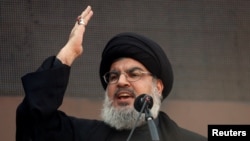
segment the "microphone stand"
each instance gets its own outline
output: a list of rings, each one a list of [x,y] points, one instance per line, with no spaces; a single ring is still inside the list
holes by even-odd
[[[148,124],[152,140],[153,141],[160,141],[156,126],[155,125],[152,114],[151,113],[149,109],[147,108],[149,107],[145,107],[144,111],[145,113],[145,118]]]
[[[130,137],[131,138],[134,131],[136,127],[138,121],[145,108],[147,103],[146,104],[146,100],[143,104],[143,105],[139,113],[139,115],[134,126],[129,135],[126,141],[130,141]]]
[[[140,113],[133,128],[130,133],[126,141],[129,141],[136,127],[137,121],[138,123],[139,118],[143,112],[144,110],[145,116],[145,120],[147,121],[149,128],[151,136],[152,141],[160,141],[157,128],[156,127],[154,122],[153,117],[150,111],[150,110],[147,105],[147,103],[146,99],[143,103],[143,105],[139,113]]]

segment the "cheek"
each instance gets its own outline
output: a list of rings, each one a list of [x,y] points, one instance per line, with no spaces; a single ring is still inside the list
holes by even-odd
[[[107,86],[106,90],[106,94],[110,99],[114,99],[113,98],[115,92],[115,88],[111,86]]]
[[[135,84],[133,88],[134,88],[135,93],[139,95],[142,94],[150,94],[151,92],[152,85],[148,85],[151,83],[142,83],[144,82],[136,84]]]

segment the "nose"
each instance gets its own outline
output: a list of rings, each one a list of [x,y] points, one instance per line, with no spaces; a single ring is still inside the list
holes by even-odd
[[[129,80],[128,82],[127,77],[125,73],[121,73],[119,78],[117,84],[122,86],[127,85],[129,85]]]

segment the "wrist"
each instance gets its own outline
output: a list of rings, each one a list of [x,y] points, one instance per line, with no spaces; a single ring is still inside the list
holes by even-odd
[[[74,61],[74,60],[80,55],[74,52],[72,52],[72,50],[66,48],[68,47],[63,47],[65,48],[62,48],[59,52],[56,57],[57,58],[64,64],[69,65],[67,66],[71,66]]]

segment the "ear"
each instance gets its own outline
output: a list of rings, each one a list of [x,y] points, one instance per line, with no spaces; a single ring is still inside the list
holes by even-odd
[[[162,80],[158,79],[157,80],[157,88],[159,92],[160,95],[162,95],[162,90],[163,92],[164,86]]]

